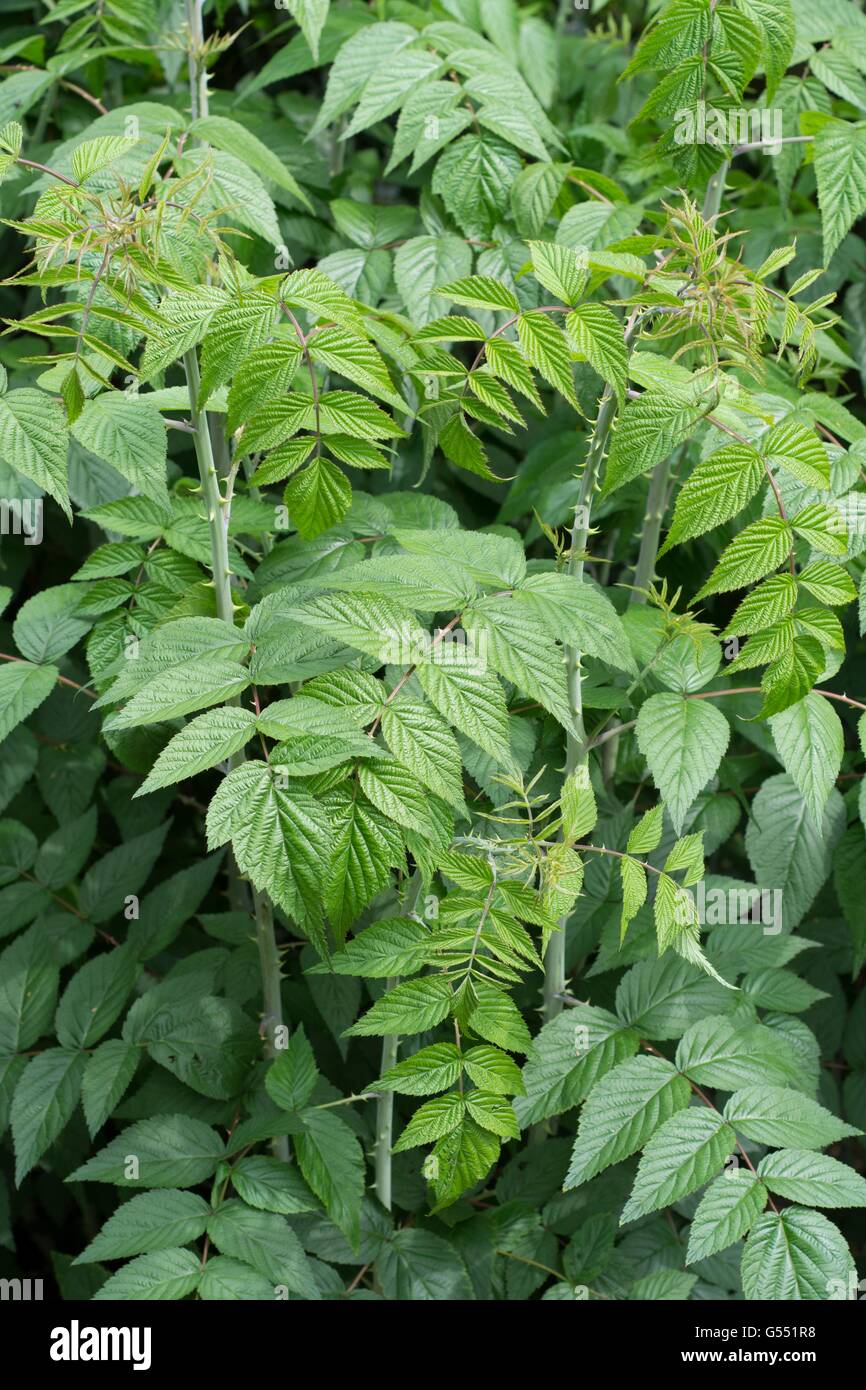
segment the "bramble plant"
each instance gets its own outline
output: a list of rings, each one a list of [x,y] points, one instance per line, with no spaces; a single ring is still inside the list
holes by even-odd
[[[496,0],[286,0],[286,5],[49,0],[5,15],[0,123],[4,260],[0,461],[4,627],[0,665],[0,1094],[4,1142],[0,1275],[51,1271],[63,1299],[856,1299],[866,1191],[866,791],[866,369],[866,244],[866,18],[850,0],[692,0],[569,7]]]

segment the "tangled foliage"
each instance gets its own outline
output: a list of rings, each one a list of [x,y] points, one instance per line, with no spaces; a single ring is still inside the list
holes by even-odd
[[[0,822],[0,1274],[49,1273],[64,1299],[832,1299],[857,1297],[866,1120],[866,661],[866,297],[860,224],[866,204],[866,18],[850,0],[680,0],[556,6],[509,0],[246,0],[45,0],[41,20],[13,7],[4,24],[0,89],[0,205],[4,254],[0,475],[2,595]]]

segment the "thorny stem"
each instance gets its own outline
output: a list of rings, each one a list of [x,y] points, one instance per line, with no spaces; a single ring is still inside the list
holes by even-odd
[[[374,1154],[375,1176],[375,1187],[378,1198],[386,1210],[390,1210],[392,1205],[392,1156],[394,1101],[393,1092],[380,1092],[376,1107],[376,1136]],[[381,1059],[381,1076],[396,1065],[400,1038],[396,1034],[386,1036],[383,1041]],[[408,885],[403,904],[403,915],[408,916],[413,912],[422,886],[421,872],[416,869]],[[395,977],[387,980],[386,991],[395,988],[399,980]]]
[[[672,467],[679,457],[682,449],[678,449],[659,462],[651,474],[637,563],[634,575],[634,588],[630,596],[630,604],[642,604],[647,602],[646,591],[654,578],[669,479]]]
[[[608,384],[604,391],[584,466],[571,534],[568,573],[579,579],[583,577],[585,551],[589,535],[591,499],[597,483],[617,408],[617,395]],[[571,775],[587,756],[582,700],[581,654],[574,646],[565,646],[566,678],[574,731],[568,731],[566,741],[566,776]],[[563,918],[559,930],[552,935],[545,954],[545,969],[542,1012],[544,1022],[548,1022],[562,1012],[561,995],[565,988],[566,922]],[[624,341],[629,349],[637,329],[638,318],[635,310],[627,322]]]
[[[196,454],[210,537],[211,560],[217,615],[232,626],[234,618],[228,550],[228,534],[235,469],[228,469],[225,498],[221,490],[211,432],[206,414],[199,409],[200,375],[197,352],[194,346],[184,354],[183,362],[187,383]],[[283,1032],[280,958],[275,935],[273,909],[267,895],[253,887],[253,906],[262,985],[263,1016],[261,1029],[265,1042],[265,1056],[271,1059],[276,1055],[275,1040],[278,1031]],[[189,31],[188,68],[192,118],[208,114],[206,75],[201,56],[204,42],[201,0],[186,0],[187,23]],[[273,1151],[276,1157],[288,1162],[289,1152],[288,1137],[280,1135],[273,1140]]]

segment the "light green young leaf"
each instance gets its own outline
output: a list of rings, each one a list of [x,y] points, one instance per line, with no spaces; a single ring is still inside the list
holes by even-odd
[[[665,692],[650,697],[641,707],[637,724],[637,738],[640,749],[648,764],[656,785],[669,810],[676,831],[679,835],[684,827],[686,813],[701,790],[715,774],[728,745],[731,730],[726,717],[707,701],[686,698],[674,692]]]
[[[844,749],[844,736],[841,721],[831,702],[822,696],[813,692],[770,720],[775,744],[786,770],[796,783],[816,824],[822,826],[824,808],[840,771]]]

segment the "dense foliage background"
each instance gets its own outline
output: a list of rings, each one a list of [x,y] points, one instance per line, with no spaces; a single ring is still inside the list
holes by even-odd
[[[866,471],[866,18],[851,0],[687,0],[549,5],[508,0],[245,0],[6,0],[0,37],[0,202],[3,263],[0,420],[0,937],[0,1278],[40,1277],[64,1299],[856,1299],[866,1203],[865,784]]]

